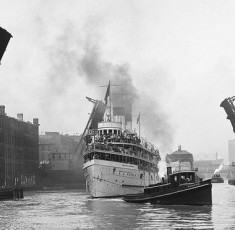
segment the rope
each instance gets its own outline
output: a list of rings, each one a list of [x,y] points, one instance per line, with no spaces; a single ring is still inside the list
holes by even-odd
[[[107,182],[111,184],[118,185],[120,187],[121,187],[123,186],[119,184],[114,182],[108,181],[107,180],[95,177],[93,177],[93,178],[98,180]],[[134,191],[139,191],[139,190],[132,188],[127,188]]]

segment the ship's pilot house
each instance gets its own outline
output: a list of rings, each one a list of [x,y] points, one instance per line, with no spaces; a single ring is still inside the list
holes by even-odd
[[[171,184],[179,185],[187,183],[195,183],[195,171],[188,170],[184,171],[180,171],[172,173],[171,171],[171,167],[168,167],[167,169],[168,179],[168,183],[173,183]]]

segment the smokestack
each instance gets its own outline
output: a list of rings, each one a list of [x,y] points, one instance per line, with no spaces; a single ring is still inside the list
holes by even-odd
[[[167,175],[168,177],[171,173],[172,175],[172,168],[171,167],[167,167]]]
[[[23,121],[23,113],[19,113],[18,115],[17,113],[17,118],[19,121]]]
[[[0,107],[0,115],[5,115],[5,107],[6,106],[2,105]]]
[[[36,126],[39,126],[39,119],[38,118],[34,118],[33,120],[33,124]]]
[[[168,166],[167,169],[167,177],[168,183],[170,180],[170,174],[172,174],[172,167]]]
[[[178,151],[181,151],[181,145],[178,146]]]

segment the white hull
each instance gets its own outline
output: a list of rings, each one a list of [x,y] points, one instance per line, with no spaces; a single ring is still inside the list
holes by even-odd
[[[143,192],[143,189],[151,184],[155,184],[159,182],[158,174],[149,171],[143,170],[138,169],[137,165],[116,162],[96,159],[86,162],[83,167],[87,185],[87,189],[89,193],[95,198],[102,197],[115,197],[122,196],[128,194],[133,194]]]

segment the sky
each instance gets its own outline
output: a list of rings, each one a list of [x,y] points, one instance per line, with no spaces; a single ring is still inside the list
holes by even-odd
[[[24,113],[24,121],[32,121],[35,117],[39,118],[40,128],[40,133],[47,131],[54,131],[71,134],[82,133],[93,105],[86,100],[86,96],[99,100],[104,98],[106,88],[99,86],[107,84],[109,79],[115,85],[127,79],[126,89],[132,95],[135,102],[133,109],[133,120],[137,118],[137,114],[141,113],[141,134],[150,141],[159,146],[164,154],[174,152],[180,144],[182,148],[194,154],[195,159],[210,158],[215,160],[216,154],[228,160],[228,140],[234,139],[232,127],[223,109],[219,105],[224,99],[235,95],[235,2],[231,0],[157,0],[133,1],[121,0],[117,1],[103,0],[84,1],[78,0],[36,0],[32,1],[22,0],[0,0],[0,26],[10,32],[13,36],[1,61],[0,72],[1,81],[0,88],[0,104],[5,105],[7,116],[16,117],[17,113]]]

